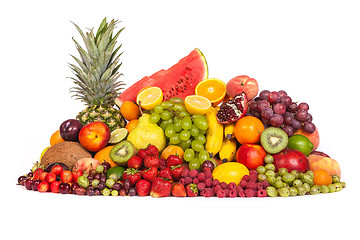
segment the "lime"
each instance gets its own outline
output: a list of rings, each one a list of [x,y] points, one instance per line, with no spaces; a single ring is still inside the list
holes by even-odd
[[[109,175],[116,174],[117,178],[120,179],[122,178],[123,173],[125,170],[125,168],[121,166],[117,166],[109,168],[106,172],[106,175],[107,179],[111,176]]]
[[[111,132],[111,136],[109,142],[110,144],[114,144],[118,143],[123,140],[127,136],[128,132],[129,131],[125,128],[119,128],[121,129],[117,129]]]
[[[313,148],[313,143],[305,136],[297,134],[295,134],[288,139],[288,146],[286,146],[290,149],[294,149],[304,153],[304,155],[308,156],[311,152]]]

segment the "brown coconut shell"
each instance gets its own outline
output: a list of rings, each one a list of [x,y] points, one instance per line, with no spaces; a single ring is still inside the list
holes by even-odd
[[[77,142],[65,141],[66,142],[61,142],[54,145],[49,148],[45,153],[41,159],[41,163],[45,168],[49,165],[56,162],[63,163],[69,167],[69,169],[72,169],[77,161],[78,160],[84,158],[92,158],[92,155],[86,150]]]

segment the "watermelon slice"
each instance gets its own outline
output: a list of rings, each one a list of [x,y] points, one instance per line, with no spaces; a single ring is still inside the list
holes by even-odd
[[[116,105],[120,107],[124,101],[136,101],[136,97],[139,91],[145,87],[156,86],[162,89],[164,98],[165,101],[174,96],[179,97],[184,99],[186,96],[195,94],[195,88],[198,83],[208,77],[208,69],[205,57],[199,49],[194,49],[189,55],[183,58],[176,64],[166,70],[161,70],[150,76],[146,76],[123,91],[115,101]]]

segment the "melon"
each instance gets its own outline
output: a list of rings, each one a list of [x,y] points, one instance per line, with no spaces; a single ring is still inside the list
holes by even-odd
[[[165,101],[172,97],[178,97],[185,99],[186,96],[195,94],[195,89],[197,84],[208,77],[208,69],[205,57],[199,49],[194,49],[189,55],[183,58],[177,63],[168,69],[159,71],[150,76],[146,76],[129,87],[123,92],[119,96],[114,102],[120,107],[124,101],[136,101],[136,96],[140,90],[146,87],[155,86],[161,88]]]

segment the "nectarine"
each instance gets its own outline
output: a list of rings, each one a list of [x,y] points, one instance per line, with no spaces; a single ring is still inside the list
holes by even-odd
[[[337,161],[334,159],[327,157],[322,156],[317,154],[311,154],[308,156],[308,160],[310,165],[310,170],[313,171],[317,170],[318,169],[323,169],[327,171],[330,175],[335,175],[339,176],[340,179],[341,177],[341,170],[339,165]]]

